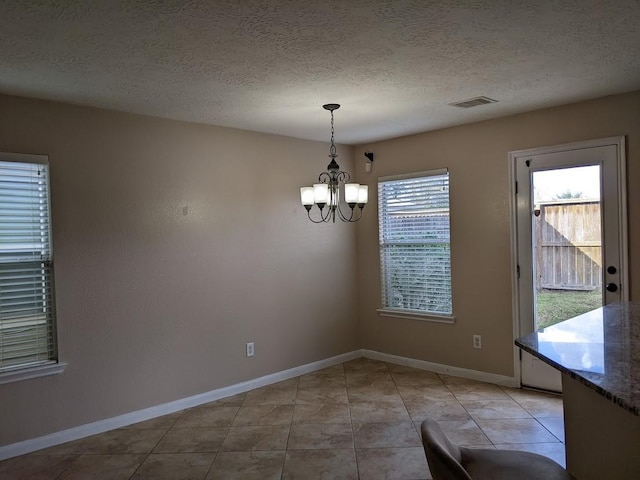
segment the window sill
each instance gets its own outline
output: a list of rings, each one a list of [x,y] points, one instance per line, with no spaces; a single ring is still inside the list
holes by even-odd
[[[380,316],[409,319],[438,323],[453,324],[455,323],[455,316],[451,315],[441,315],[422,312],[407,310],[403,310],[385,309],[381,308],[376,310]]]
[[[67,364],[63,362],[58,362],[27,368],[19,369],[3,373],[0,373],[0,384],[4,384],[26,380],[44,376],[59,374],[63,372]]]

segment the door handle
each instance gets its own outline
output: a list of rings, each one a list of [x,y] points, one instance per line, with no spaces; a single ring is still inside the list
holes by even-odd
[[[612,266],[607,267],[607,273],[612,274],[612,275],[616,273],[617,273],[617,271],[616,267],[612,265]]]
[[[617,284],[613,283],[608,283],[606,286],[606,290],[609,292],[615,292],[619,289],[618,288]]]

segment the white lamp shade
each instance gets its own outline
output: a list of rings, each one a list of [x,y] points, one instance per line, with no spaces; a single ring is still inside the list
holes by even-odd
[[[300,189],[301,201],[302,205],[313,205],[314,203],[314,188],[312,187],[301,187]]]
[[[359,185],[357,203],[360,204],[366,204],[368,201],[368,186],[366,185]]]
[[[314,196],[314,200],[316,204],[321,203],[326,204],[328,201],[328,184],[314,184],[313,186]]]
[[[359,189],[360,185],[356,183],[349,183],[345,185],[345,201],[347,204],[354,203],[358,203],[359,193]]]

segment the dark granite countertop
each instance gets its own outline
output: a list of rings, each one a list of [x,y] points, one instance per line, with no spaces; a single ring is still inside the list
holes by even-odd
[[[636,415],[640,415],[640,304],[623,302],[611,304],[538,331],[518,339],[514,342],[524,350],[563,372]]]

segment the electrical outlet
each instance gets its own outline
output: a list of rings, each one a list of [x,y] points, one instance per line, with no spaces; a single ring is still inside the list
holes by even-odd
[[[254,342],[250,342],[246,344],[246,356],[249,357],[253,357],[255,352],[254,351]]]
[[[482,348],[482,343],[481,336],[479,335],[473,335],[473,347],[478,349]]]

